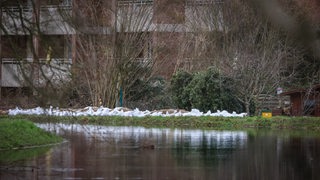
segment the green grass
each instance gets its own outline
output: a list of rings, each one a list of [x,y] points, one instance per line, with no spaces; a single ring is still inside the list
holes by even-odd
[[[29,147],[39,146],[49,144],[60,142],[62,141],[62,138],[49,133],[39,128],[33,124],[33,122],[23,119],[19,117],[10,117],[6,116],[4,117],[0,117],[0,150],[15,149],[19,149]]]
[[[320,131],[320,117],[297,117],[275,116],[271,118],[253,117],[211,117],[207,116],[197,117],[150,117],[152,116],[144,117],[130,117],[108,116],[101,117],[97,116],[73,117],[64,117],[42,116],[22,116],[36,122],[55,122],[70,123],[89,124],[93,124],[111,126],[133,126],[154,127],[179,128],[192,128],[211,129],[236,130],[240,129],[261,128],[273,129],[306,130]],[[17,118],[16,116],[11,118]]]

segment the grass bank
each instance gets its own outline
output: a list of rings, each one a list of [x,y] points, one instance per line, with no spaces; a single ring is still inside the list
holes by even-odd
[[[61,142],[62,138],[49,133],[41,129],[34,125],[31,121],[25,120],[26,118],[7,116],[2,116],[0,119],[0,150],[19,149],[38,146],[55,143]]]
[[[68,123],[91,124],[103,125],[112,126],[133,126],[154,127],[177,128],[191,128],[214,129],[233,130],[240,129],[257,128],[280,129],[308,130],[320,131],[320,117],[294,117],[276,116],[271,118],[253,117],[211,117],[207,116],[197,117],[129,117],[107,116],[102,117],[96,116],[74,117],[64,117],[42,116],[24,116],[32,121],[37,122],[59,122]],[[17,116],[12,118],[18,118]]]

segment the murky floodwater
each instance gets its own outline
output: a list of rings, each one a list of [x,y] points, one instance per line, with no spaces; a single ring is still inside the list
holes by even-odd
[[[0,179],[101,179],[247,179],[320,179],[320,136],[305,136],[301,134],[286,133],[282,132],[256,131],[249,132],[241,131],[186,130],[176,129],[150,129],[139,127],[111,127],[82,125],[48,124],[39,124],[43,128],[64,136],[67,142],[39,152],[27,159],[17,160],[13,162],[2,162],[0,166]]]

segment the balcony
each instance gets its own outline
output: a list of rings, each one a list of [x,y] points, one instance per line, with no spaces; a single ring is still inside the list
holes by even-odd
[[[38,33],[40,31],[45,34],[71,34],[73,31],[66,20],[67,18],[71,16],[72,12],[72,8],[71,4],[62,4],[60,5],[49,5],[41,6],[39,10],[39,14],[40,14],[39,18],[35,18],[35,12],[32,6],[16,6],[2,7],[2,15],[1,13],[2,21],[3,26],[4,24],[5,31],[4,33],[11,35],[26,35],[34,33]],[[36,28],[40,26],[40,29]]]
[[[71,59],[65,58],[57,58],[51,59],[49,63],[48,60],[43,58],[39,60],[38,69],[32,68],[32,58],[26,58],[19,60],[14,59],[16,58],[2,58],[2,63],[0,67],[1,69],[1,78],[2,76],[0,87],[23,87],[27,86],[25,77],[31,76],[30,72],[33,72],[34,74],[38,74],[38,78],[33,78],[32,80],[37,83],[38,86],[44,86],[49,79],[53,83],[57,84],[59,83],[68,81],[70,79]]]

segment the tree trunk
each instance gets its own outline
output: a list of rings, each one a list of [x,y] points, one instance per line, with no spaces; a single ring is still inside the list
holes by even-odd
[[[245,109],[248,116],[250,115],[250,102],[247,100],[245,100]]]

